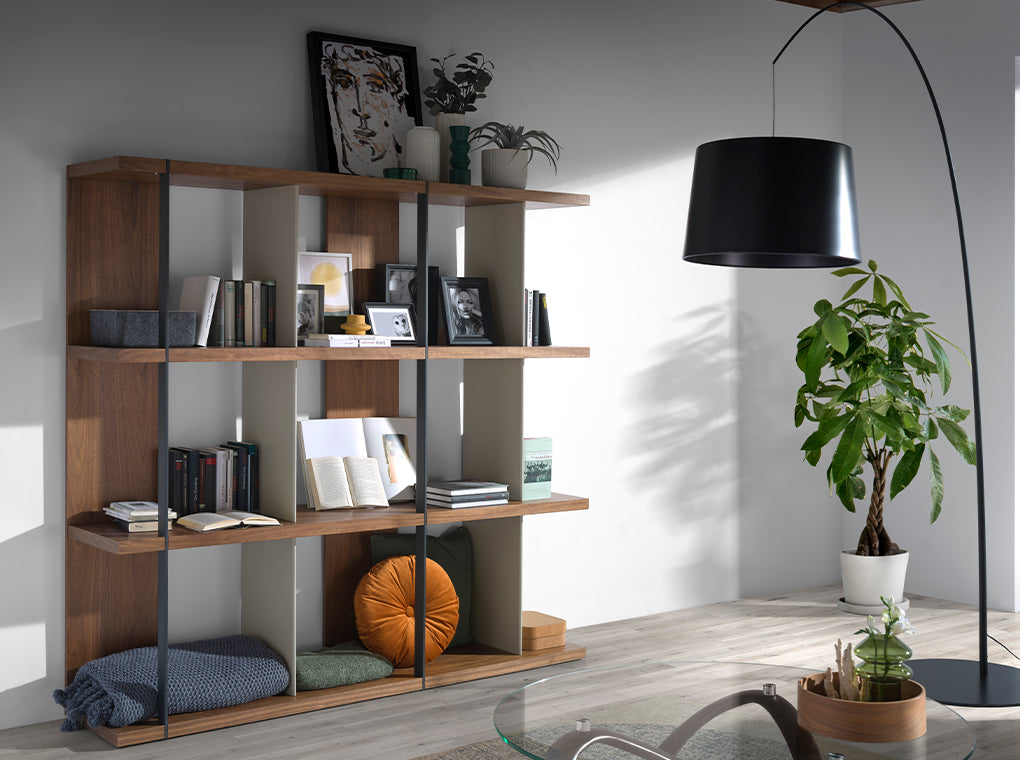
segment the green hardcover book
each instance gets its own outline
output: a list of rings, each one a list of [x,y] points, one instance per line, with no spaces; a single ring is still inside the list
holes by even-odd
[[[523,442],[524,466],[523,478],[522,501],[541,499],[547,499],[551,497],[552,439],[544,436],[534,438],[525,438]]]

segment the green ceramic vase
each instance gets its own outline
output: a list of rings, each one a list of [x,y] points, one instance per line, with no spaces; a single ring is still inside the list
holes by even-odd
[[[912,650],[896,637],[871,634],[854,649],[854,654],[863,661],[854,671],[863,679],[863,697],[865,701],[874,702],[898,701],[901,697],[901,684],[912,676],[912,671],[906,662],[912,655]]]
[[[468,139],[469,129],[466,125],[456,125],[448,127],[451,135],[450,148],[450,160],[449,183],[471,185],[470,159],[468,155],[469,149],[469,143]]]

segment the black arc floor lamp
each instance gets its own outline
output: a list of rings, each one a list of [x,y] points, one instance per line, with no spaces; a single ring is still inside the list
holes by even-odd
[[[701,264],[769,268],[837,267],[860,262],[851,149],[843,144],[814,139],[773,137],[738,138],[705,143],[696,150],[684,259]],[[910,665],[932,699],[950,705],[984,707],[1020,705],[1020,669],[988,662],[986,544],[984,477],[978,371],[972,299],[963,222],[956,179],[942,116],[927,76],[913,48],[896,25],[878,10],[861,2],[835,2],[816,12],[796,30],[773,60],[773,67],[800,32],[820,14],[838,6],[856,6],[877,15],[894,30],[913,58],[928,91],[942,137],[956,211],[968,321],[973,392],[976,456],[979,604],[979,660],[935,659],[912,660]]]

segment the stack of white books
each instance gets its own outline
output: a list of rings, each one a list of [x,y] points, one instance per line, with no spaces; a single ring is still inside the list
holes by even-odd
[[[359,335],[316,333],[311,333],[303,339],[303,345],[307,347],[387,347],[391,346],[392,342],[390,337],[374,335]]]
[[[495,506],[509,503],[509,493],[507,484],[484,481],[468,481],[432,481],[427,484],[426,493],[426,502],[428,506],[447,508],[459,508],[483,506]]]
[[[159,512],[158,503],[149,501],[114,501],[104,508],[104,512],[113,518],[118,525],[130,532],[157,532],[159,525],[158,520]],[[172,529],[171,521],[177,518],[177,513],[169,509],[168,518],[168,529]]]

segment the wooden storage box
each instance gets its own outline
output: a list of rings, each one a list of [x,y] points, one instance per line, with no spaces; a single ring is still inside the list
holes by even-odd
[[[526,651],[541,650],[564,646],[566,626],[565,620],[535,611],[522,611],[522,648]]]

